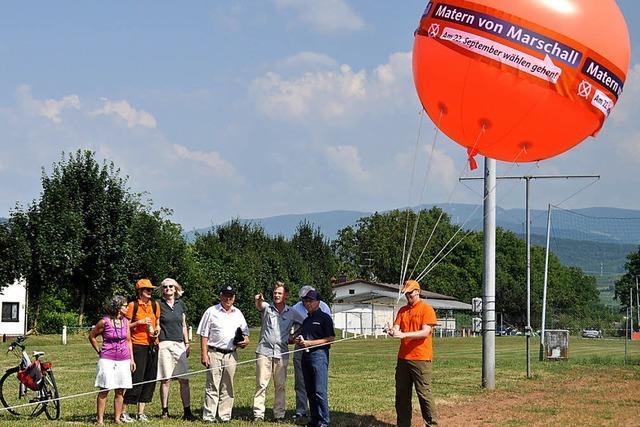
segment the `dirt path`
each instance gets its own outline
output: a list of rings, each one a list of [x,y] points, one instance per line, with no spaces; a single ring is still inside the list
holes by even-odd
[[[509,388],[513,391],[497,390],[466,398],[459,398],[448,401],[437,401],[439,413],[439,425],[444,426],[577,426],[640,426],[640,367],[631,370],[612,367],[605,369],[591,370],[587,367],[580,367],[556,376],[549,375],[531,380],[519,379]],[[395,414],[386,413],[379,417],[390,423],[395,423]],[[420,413],[414,411],[414,426],[420,426]]]

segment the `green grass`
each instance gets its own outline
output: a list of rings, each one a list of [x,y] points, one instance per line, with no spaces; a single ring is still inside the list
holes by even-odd
[[[380,426],[391,425],[378,420],[394,420],[394,369],[399,341],[388,339],[357,339],[334,344],[331,348],[329,389],[332,424],[354,426]],[[481,386],[482,364],[482,338],[435,338],[434,387],[437,402],[454,402],[458,399],[485,393]],[[612,367],[628,369],[630,377],[637,378],[640,361],[640,342],[629,343],[628,366],[624,367],[624,342],[620,340],[588,340],[571,336],[568,362],[538,362],[538,339],[532,339],[531,361],[535,379],[528,381],[546,381],[554,375],[566,375],[583,366],[604,375]],[[81,335],[71,335],[67,346],[60,345],[60,336],[34,336],[27,339],[27,351],[40,350],[46,353],[45,360],[52,361],[61,396],[66,396],[93,391],[96,357],[86,338]],[[496,342],[496,382],[498,389],[518,393],[526,376],[525,337],[497,337]],[[235,376],[236,396],[233,425],[250,425],[252,400],[255,387],[255,364],[251,362],[239,366]],[[38,425],[93,424],[95,415],[95,395],[62,400],[61,421],[49,422],[42,414],[36,421]],[[205,373],[191,375],[192,407],[199,415],[203,397]],[[164,421],[159,419],[160,408],[158,395],[145,411],[154,419],[154,425],[170,426],[191,425],[176,419]],[[0,368],[5,369],[17,364],[15,357],[4,352],[9,343],[0,343]],[[287,416],[291,415],[294,402],[292,367],[288,370]],[[182,415],[177,385],[173,384],[170,407],[174,416]],[[2,410],[0,417],[2,425],[24,426],[24,420],[17,420]],[[251,348],[239,352],[240,362],[254,359],[256,330],[252,335],[254,339]],[[200,370],[198,345],[190,359],[191,371]],[[267,419],[271,416],[273,392],[270,386],[267,402]],[[112,394],[107,409],[107,419],[112,416]],[[521,425],[516,414],[509,425]],[[554,413],[554,409],[540,409],[545,413]]]

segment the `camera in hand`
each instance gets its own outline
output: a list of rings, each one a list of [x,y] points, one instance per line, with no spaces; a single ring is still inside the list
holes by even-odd
[[[239,326],[236,330],[235,335],[233,340],[233,344],[236,345],[241,342],[244,341],[244,336],[241,328]]]

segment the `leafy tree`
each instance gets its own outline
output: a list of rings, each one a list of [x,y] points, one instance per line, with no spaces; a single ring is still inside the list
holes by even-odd
[[[309,279],[305,282],[302,277],[298,277],[297,280],[301,285],[308,284],[313,285],[326,301],[331,301],[333,297],[331,285],[331,279],[336,273],[337,262],[333,252],[328,242],[322,234],[319,228],[314,228],[306,221],[299,224],[291,240],[291,245],[298,254],[303,264],[309,272]]]
[[[627,255],[626,259],[625,268],[626,272],[620,279],[615,282],[615,289],[614,298],[618,300],[622,306],[629,307],[630,289],[634,289],[635,290],[637,277],[640,276],[640,246],[638,246],[637,250]]]
[[[150,277],[156,282],[167,276],[182,278],[188,265],[185,261],[186,244],[180,227],[166,219],[170,211],[162,209],[154,211],[139,202],[139,195],[132,194],[126,185],[126,180],[112,162],[105,162],[101,165],[95,160],[93,151],[79,151],[68,155],[63,154],[59,163],[53,165],[51,173],[42,172],[42,194],[26,209],[16,208],[9,220],[0,230],[0,250],[11,254],[0,266],[0,272],[5,279],[23,277],[27,280],[31,320],[34,327],[38,327],[42,306],[46,318],[55,317],[66,321],[75,316],[81,324],[87,318],[93,321],[101,314],[104,301],[116,293],[133,295],[133,284],[139,277]],[[64,317],[57,316],[64,311],[72,314]]]
[[[121,284],[126,281],[127,231],[133,217],[134,205],[125,185],[126,181],[112,163],[99,166],[91,151],[80,151],[63,157],[59,163],[54,165],[50,176],[42,172],[42,193],[37,203],[33,203],[26,212],[15,212],[11,220],[23,224],[31,252],[30,265],[26,272],[30,302],[36,306],[34,321],[37,326],[38,314],[38,303],[47,288],[54,292],[66,290],[77,307],[80,323],[87,311],[96,311],[115,284]]]

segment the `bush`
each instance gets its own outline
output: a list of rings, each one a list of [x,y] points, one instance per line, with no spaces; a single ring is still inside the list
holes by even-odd
[[[56,334],[61,332],[63,326],[76,326],[80,323],[78,313],[68,310],[69,302],[68,295],[64,292],[59,292],[55,294],[49,293],[44,295],[40,303],[40,311],[37,326],[37,332],[47,334]]]
[[[46,334],[56,334],[62,331],[63,326],[77,326],[79,322],[79,317],[77,313],[71,312],[60,312],[47,310],[46,312],[40,314],[40,318],[38,324],[38,332]]]

